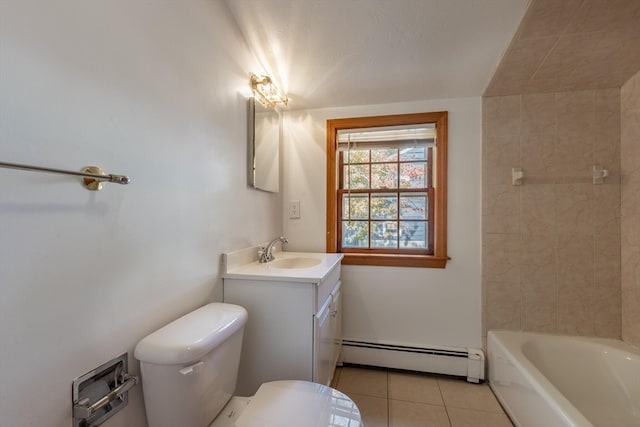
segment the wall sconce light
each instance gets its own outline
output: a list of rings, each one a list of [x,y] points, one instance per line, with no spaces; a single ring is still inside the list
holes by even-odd
[[[258,76],[252,73],[251,78],[251,83],[254,94],[257,94],[260,101],[264,104],[274,107],[281,102],[286,107],[288,103],[288,98],[282,94],[276,85],[272,81],[270,77],[266,76]]]

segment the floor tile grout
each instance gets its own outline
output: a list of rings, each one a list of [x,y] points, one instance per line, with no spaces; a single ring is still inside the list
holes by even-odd
[[[480,408],[475,405],[465,405],[469,400],[469,393],[465,401],[463,396],[460,401],[455,397],[451,399],[452,393],[459,393],[464,390],[463,395],[471,390],[483,399],[488,399],[486,403],[491,403],[495,397],[487,385],[466,383],[462,379],[458,382],[453,378],[446,378],[426,373],[413,372],[376,368],[369,369],[363,366],[347,366],[339,369],[334,375],[333,386],[339,390],[343,387],[352,390],[344,393],[354,395],[354,400],[361,399],[386,399],[386,419],[381,419],[382,415],[378,411],[379,416],[375,420],[375,425],[383,427],[393,427],[392,416],[392,401],[401,402],[405,404],[444,409],[444,415],[441,419],[441,424],[445,422],[444,417],[446,415],[446,422],[449,427],[454,426],[451,410],[456,410],[456,418],[467,416],[471,413],[483,413],[495,417],[501,414],[508,419],[503,409],[496,400],[497,405],[495,410]],[[435,380],[440,399],[442,403],[438,404],[424,401],[405,400],[392,397],[392,391],[390,373],[398,372],[411,377],[414,373],[416,378]],[[371,394],[370,389],[364,390],[358,389],[359,382],[357,378],[360,374],[367,385],[371,386],[371,381],[377,381],[378,390],[386,392],[386,398]],[[398,392],[401,382],[397,380],[394,396],[406,396],[406,391]],[[446,394],[443,389],[443,385],[447,380],[452,382],[448,388],[449,404],[445,398]],[[367,417],[366,411],[363,411],[363,419]],[[344,372],[349,372],[349,376],[344,376]],[[384,376],[378,373],[384,371]],[[378,380],[371,380],[377,376]]]

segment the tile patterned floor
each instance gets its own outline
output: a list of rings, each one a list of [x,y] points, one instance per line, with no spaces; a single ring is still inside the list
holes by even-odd
[[[373,368],[345,366],[336,370],[332,386],[346,394],[355,401],[361,412],[365,427],[512,427],[512,424],[497,401],[487,384],[472,384],[459,379],[418,373],[411,373]]]

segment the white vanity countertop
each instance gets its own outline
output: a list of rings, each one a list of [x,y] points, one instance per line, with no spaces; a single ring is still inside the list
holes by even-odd
[[[269,280],[318,283],[324,279],[342,259],[344,255],[340,253],[324,253],[290,252],[274,251],[275,260],[268,263],[260,263],[254,260],[249,262],[241,263],[237,263],[235,253],[223,254],[223,279],[232,279]],[[278,261],[285,259],[297,259],[295,258],[312,259],[320,260],[318,264],[309,267],[299,268],[280,268],[276,267]]]

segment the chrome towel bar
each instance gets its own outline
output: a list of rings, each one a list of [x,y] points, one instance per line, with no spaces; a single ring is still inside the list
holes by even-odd
[[[107,182],[116,183],[124,185],[129,184],[131,181],[129,177],[124,175],[107,174],[100,168],[96,166],[86,166],[81,172],[59,169],[35,166],[14,163],[0,162],[0,167],[5,168],[48,173],[70,175],[83,177],[83,183],[86,188],[96,191],[102,189],[102,182]]]

